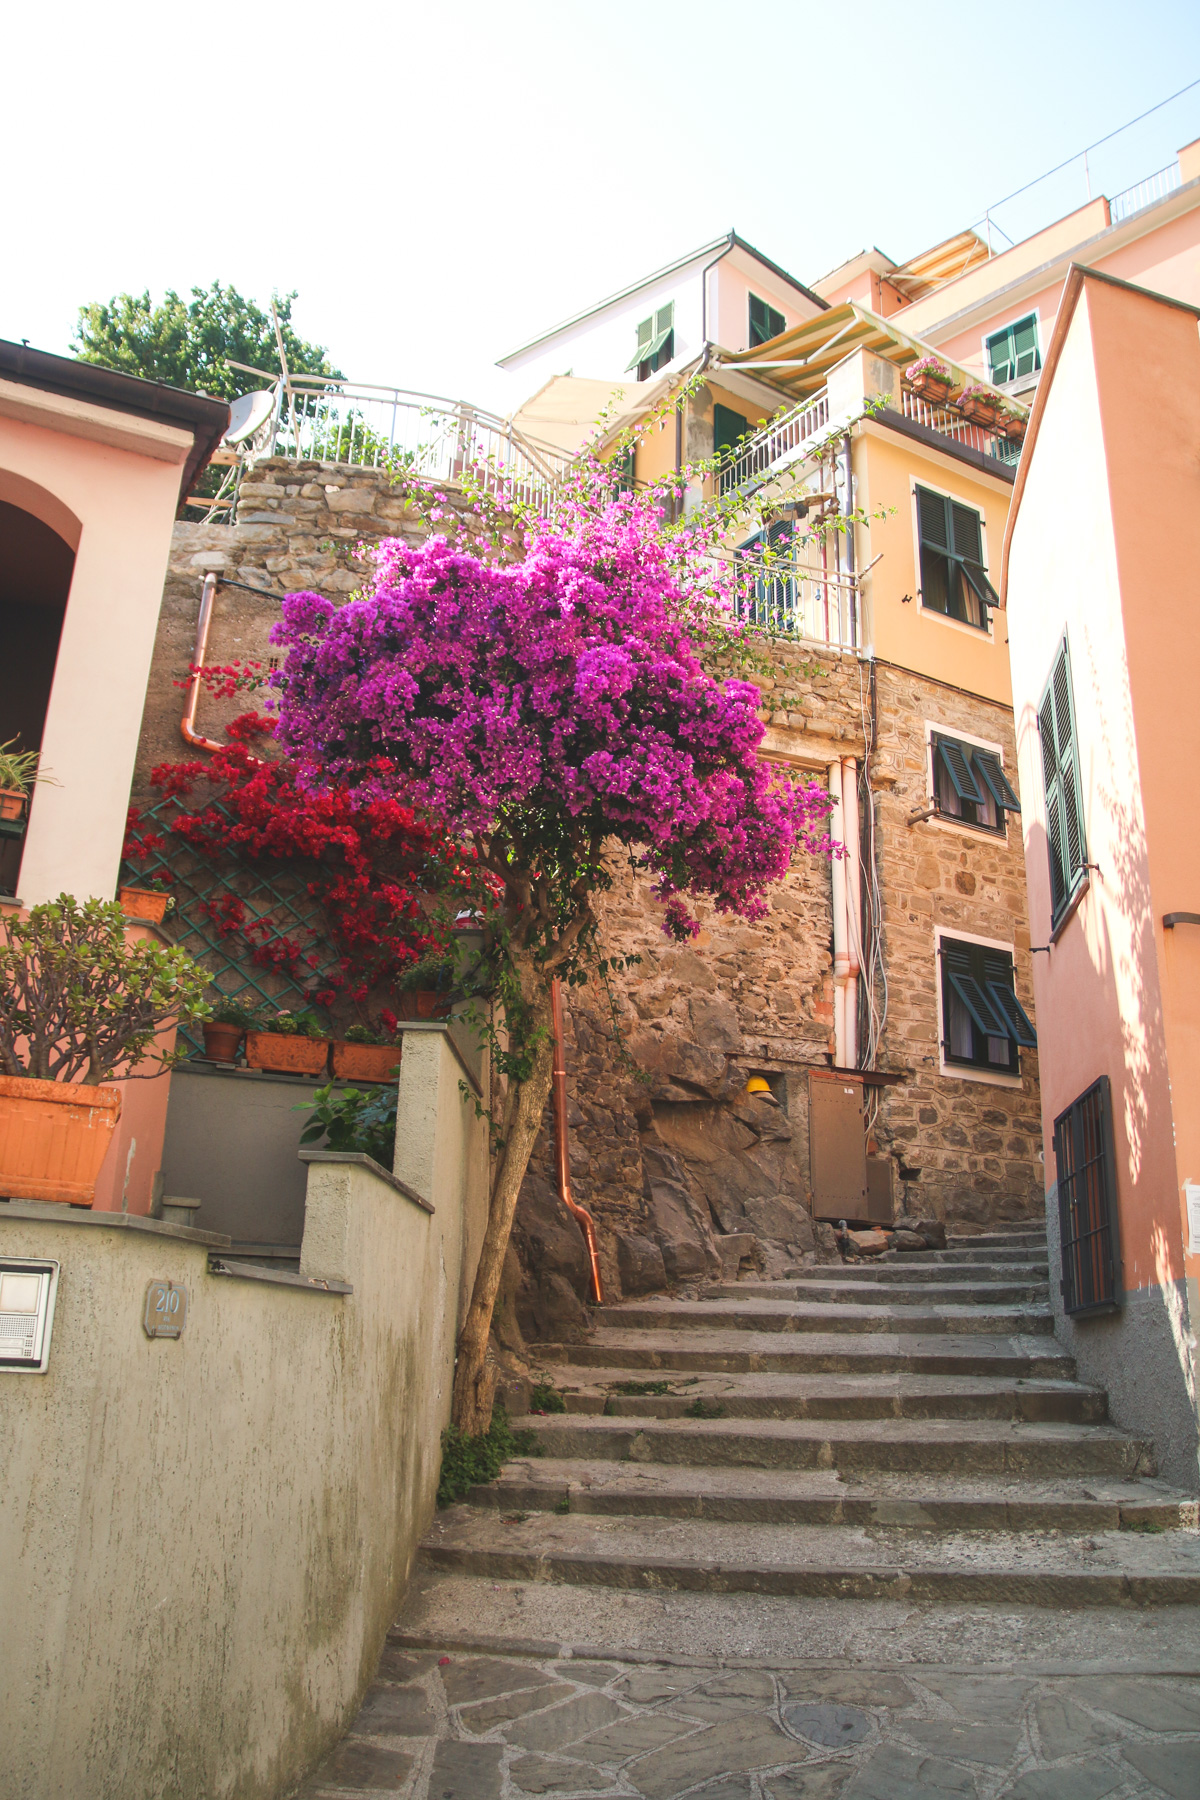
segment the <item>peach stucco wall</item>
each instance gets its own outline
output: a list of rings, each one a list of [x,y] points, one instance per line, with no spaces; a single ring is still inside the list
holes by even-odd
[[[34,514],[72,545],[76,557],[42,740],[42,762],[57,785],[39,784],[34,791],[19,878],[19,900],[28,906],[64,893],[110,900],[115,896],[130,788],[183,464],[192,446],[192,433],[9,383],[0,383],[0,497]],[[96,1206],[148,1213],[164,1135],[169,1076],[123,1083],[123,1114],[97,1184]],[[132,926],[130,936],[146,935],[146,928]]]
[[[147,427],[150,455],[0,413],[0,496],[34,511],[37,489],[47,496],[46,521],[54,525],[63,508],[79,522],[76,559],[43,737],[42,758],[58,784],[36,787],[21,865],[20,898],[28,904],[68,891],[78,897],[114,897],[124,824],[183,461],[191,446],[191,434],[160,426]],[[120,431],[134,434],[140,422],[121,419]]]
[[[1042,409],[1013,529],[1008,568],[1008,615],[1033,942],[1050,942],[1050,899],[1037,707],[1065,631],[1070,643],[1088,857],[1096,865],[1089,890],[1048,953],[1033,959],[1048,1170],[1053,1171],[1051,1135],[1055,1117],[1103,1072],[1112,1081],[1125,1287],[1164,1286],[1198,1270],[1185,1256],[1182,1182],[1200,1176],[1200,942],[1163,932],[1163,912],[1200,909],[1200,803],[1188,780],[1185,750],[1200,665],[1193,570],[1200,564],[1200,525],[1194,503],[1195,470],[1200,460],[1200,348],[1194,316],[1155,299],[1085,278]]]

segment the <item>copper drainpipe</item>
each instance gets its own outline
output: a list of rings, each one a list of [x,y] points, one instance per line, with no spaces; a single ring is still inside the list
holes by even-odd
[[[189,746],[212,752],[221,751],[225,746],[198,733],[195,729],[195,724],[201,685],[201,675],[206,657],[209,632],[219,578],[216,573],[210,571],[204,579],[192,661],[193,671],[188,691],[187,703],[180,727],[182,736]]]
[[[553,1090],[556,1148],[559,1190],[563,1203],[579,1225],[586,1239],[590,1261],[592,1282],[596,1303],[603,1304],[603,1292],[597,1252],[594,1224],[590,1213],[573,1199],[570,1184],[565,1055],[561,982],[557,976],[551,980],[552,1027],[554,1035]]]

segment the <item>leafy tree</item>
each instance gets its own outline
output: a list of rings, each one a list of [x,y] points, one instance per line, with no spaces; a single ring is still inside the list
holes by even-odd
[[[372,593],[340,609],[314,592],[288,596],[272,640],[288,649],[280,686],[278,742],[296,759],[301,786],[349,782],[365,805],[391,798],[450,822],[474,844],[495,994],[502,1006],[508,1043],[493,1042],[494,1066],[507,1077],[485,1237],[459,1350],[454,1399],[454,1424],[469,1437],[487,1429],[493,1396],[485,1352],[514,1211],[552,1079],[551,980],[605,972],[593,899],[613,885],[613,859],[630,860],[653,876],[668,935],[683,941],[699,932],[684,896],[708,895],[720,910],[762,917],[766,887],[786,874],[795,845],[828,854],[828,795],[818,784],[796,784],[760,759],[759,690],[746,682],[713,678],[696,654],[694,604],[677,575],[654,502],[626,494],[592,512],[579,508],[570,527],[532,522],[521,560],[496,563],[435,537],[416,550],[396,540],[380,546]]]
[[[234,287],[214,282],[209,290],[193,287],[190,302],[169,289],[160,305],[153,305],[148,290],[140,296],[125,293],[81,307],[72,346],[78,358],[142,378],[228,400],[245,391],[253,379],[227,367],[228,358],[265,371],[278,369],[278,354],[271,312],[240,295]],[[291,371],[337,377],[342,373],[331,365],[324,347],[301,340],[290,325],[294,293],[274,297],[286,356]]]

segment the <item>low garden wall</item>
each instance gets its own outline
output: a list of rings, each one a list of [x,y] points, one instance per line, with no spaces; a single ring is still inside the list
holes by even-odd
[[[238,1264],[225,1238],[149,1219],[19,1202],[0,1203],[0,1259],[54,1258],[61,1270],[46,1373],[0,1372],[0,1566],[4,1571],[6,1628],[0,1641],[0,1715],[5,1723],[0,1789],[3,1800],[124,1800],[141,1795],[267,1800],[287,1790],[343,1730],[371,1677],[434,1499],[460,1310],[477,1259],[486,1213],[487,1129],[474,1115],[471,1074],[446,1029],[427,1027],[404,1038],[395,1178],[363,1159],[311,1152],[299,1277]],[[179,1338],[149,1337],[143,1323],[149,1286],[168,1281],[186,1293],[186,1319]]]

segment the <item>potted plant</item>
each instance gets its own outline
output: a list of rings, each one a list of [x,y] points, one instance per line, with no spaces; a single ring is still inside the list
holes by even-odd
[[[246,1031],[246,1059],[249,1067],[271,1072],[318,1074],[325,1070],[329,1052],[329,1039],[325,1028],[315,1013],[307,1010],[298,1012],[280,1011],[266,1022]]]
[[[936,402],[945,402],[953,385],[953,378],[950,371],[935,355],[926,355],[907,367],[904,372],[913,390]]]
[[[382,1025],[377,1030],[366,1024],[355,1023],[347,1028],[344,1039],[333,1039],[331,1067],[334,1076],[343,1079],[378,1082],[392,1082],[396,1080],[400,1061],[400,1047],[395,1029],[388,1033]]]
[[[135,886],[120,886],[118,890],[118,901],[126,918],[133,918],[159,924],[169,909],[174,905],[168,884],[159,877],[151,877]]]
[[[1000,431],[1007,440],[1018,442],[1023,441],[1028,426],[1028,416],[1004,406],[1000,411],[997,423]]]
[[[169,1024],[206,1019],[208,976],[182,949],[126,939],[125,920],[118,904],[65,896],[33,906],[25,918],[13,913],[0,920],[0,1195],[91,1206],[96,1180],[120,1115],[122,1093],[108,1080],[159,1075],[179,1058],[156,1047],[155,1040]]]
[[[216,1008],[211,1019],[203,1024],[204,1052],[209,1060],[229,1064],[235,1062],[247,1031],[256,1026],[257,1014],[236,1001],[224,1000]]]
[[[450,1016],[455,967],[454,955],[433,953],[410,965],[399,977],[397,1009],[399,1018],[408,1021],[419,1021],[445,1018]]]
[[[23,819],[27,807],[29,793],[36,780],[53,784],[53,779],[48,772],[39,773],[40,751],[21,751],[16,748],[19,739],[15,737],[0,744],[0,821],[14,822]]]
[[[997,428],[1002,412],[1002,400],[993,390],[980,383],[968,383],[956,397],[955,404],[962,415],[986,429],[993,430]]]

